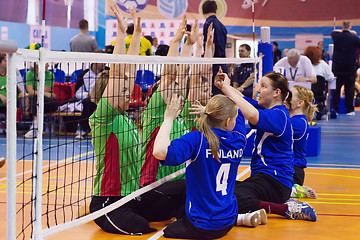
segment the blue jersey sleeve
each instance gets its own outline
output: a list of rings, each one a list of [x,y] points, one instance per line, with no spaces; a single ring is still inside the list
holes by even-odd
[[[257,109],[263,110],[266,108],[258,104],[258,101],[255,100],[247,97],[246,96],[242,97]]]
[[[291,121],[293,129],[293,136],[294,140],[299,140],[303,138],[307,134],[309,126],[305,115],[297,115],[293,117],[292,116]]]
[[[288,118],[285,112],[282,110],[275,108],[271,109],[261,110],[259,110],[259,120],[257,125],[256,128],[263,131],[273,133],[277,135],[282,135],[282,134],[285,130],[287,124]]]
[[[159,162],[163,165],[172,166],[182,165],[181,164],[190,159],[195,159],[200,149],[198,149],[204,139],[202,136],[202,133],[197,131],[193,131],[184,135],[178,139],[173,140],[169,146],[168,145],[168,150],[167,155],[165,160]]]
[[[242,110],[238,109],[238,115],[236,121],[235,127],[234,127],[233,131],[236,131],[241,133],[245,135],[246,135],[246,131],[245,120],[244,116],[241,111]]]

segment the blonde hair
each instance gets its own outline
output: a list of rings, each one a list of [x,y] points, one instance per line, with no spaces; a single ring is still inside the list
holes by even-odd
[[[92,88],[91,95],[91,101],[97,104],[100,100],[105,89],[108,83],[109,79],[109,70],[105,70],[105,71],[100,72],[97,76],[94,87]]]
[[[292,86],[296,89],[298,99],[304,101],[303,111],[306,116],[308,121],[310,122],[313,118],[315,112],[319,110],[317,110],[317,105],[315,104],[313,104],[314,99],[314,95],[312,91],[302,86],[296,85]]]
[[[223,128],[223,124],[224,120],[235,117],[237,112],[237,108],[234,102],[229,98],[223,95],[216,95],[210,99],[206,106],[204,115],[200,117],[198,122],[200,131],[203,133],[207,140],[211,149],[213,155],[216,160],[219,161],[218,151],[219,147],[219,141],[217,135],[210,128]]]

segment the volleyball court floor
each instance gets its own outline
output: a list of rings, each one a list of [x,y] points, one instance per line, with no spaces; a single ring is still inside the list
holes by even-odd
[[[336,120],[322,121],[317,122],[321,127],[321,151],[319,156],[307,158],[309,166],[306,170],[305,185],[312,187],[317,192],[318,198],[305,200],[315,208],[318,218],[317,222],[313,222],[298,220],[288,220],[284,217],[268,214],[268,225],[261,225],[255,228],[239,227],[234,227],[223,239],[307,239],[360,239],[360,233],[360,118],[360,114],[358,110],[354,116],[339,115]],[[172,221],[161,222],[151,223],[151,226],[159,230],[158,232],[137,236],[118,235],[105,233],[92,222],[58,233],[47,238],[54,240],[66,239],[70,240],[120,239],[153,239],[165,239],[159,231]],[[6,239],[6,165],[0,171],[0,217],[0,239]],[[72,154],[80,159],[84,153],[92,151],[86,143],[78,143],[76,149],[69,149],[57,152],[64,160]],[[0,156],[6,156],[6,138],[4,134],[0,139]],[[238,172],[245,170],[250,162],[250,157],[244,157]],[[64,143],[65,139],[48,142],[44,141],[44,145]],[[24,149],[30,140],[24,140],[19,134],[18,142],[24,144]],[[26,163],[24,170],[28,170],[32,163]],[[44,155],[44,159],[49,158],[52,154]],[[248,172],[242,179],[249,177]],[[59,177],[64,177],[60,173]]]

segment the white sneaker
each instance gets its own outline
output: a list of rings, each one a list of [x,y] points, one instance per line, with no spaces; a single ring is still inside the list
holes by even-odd
[[[37,136],[37,129],[30,129],[24,136],[24,137],[29,139],[34,138],[38,137]]]
[[[266,209],[261,209],[255,212],[259,212],[259,219],[260,223],[258,224],[263,225],[267,224],[267,214],[265,210]]]
[[[88,135],[87,134],[86,132],[81,130],[78,135],[75,136],[75,139],[81,139],[79,140],[86,139],[84,138]]]
[[[355,111],[350,112],[346,113],[347,116],[355,116]]]
[[[259,225],[260,223],[260,215],[259,210],[253,212],[244,214],[238,214],[238,218],[237,223],[238,226],[242,226],[255,227]]]

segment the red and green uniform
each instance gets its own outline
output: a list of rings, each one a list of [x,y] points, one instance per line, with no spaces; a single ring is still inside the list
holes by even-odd
[[[143,162],[141,170],[141,181],[140,185],[144,186],[149,184],[181,169],[185,167],[184,164],[177,166],[159,166],[159,161],[152,155],[154,142],[160,127],[164,119],[164,114],[167,106],[163,98],[159,89],[155,91],[141,117],[143,130],[142,135],[142,141],[141,158]],[[171,141],[180,137],[192,130],[188,126],[185,120],[188,113],[183,110],[178,117],[174,120],[170,136]],[[191,105],[186,99],[184,109]],[[185,175],[184,174],[174,179],[184,179]]]
[[[139,176],[141,165],[140,159],[139,138],[139,133],[133,121],[128,117],[126,113],[122,114],[112,107],[104,97],[98,103],[96,110],[89,120],[92,130],[92,141],[96,158],[96,167],[97,173],[94,182],[94,196],[125,196],[133,192],[139,188]]]

